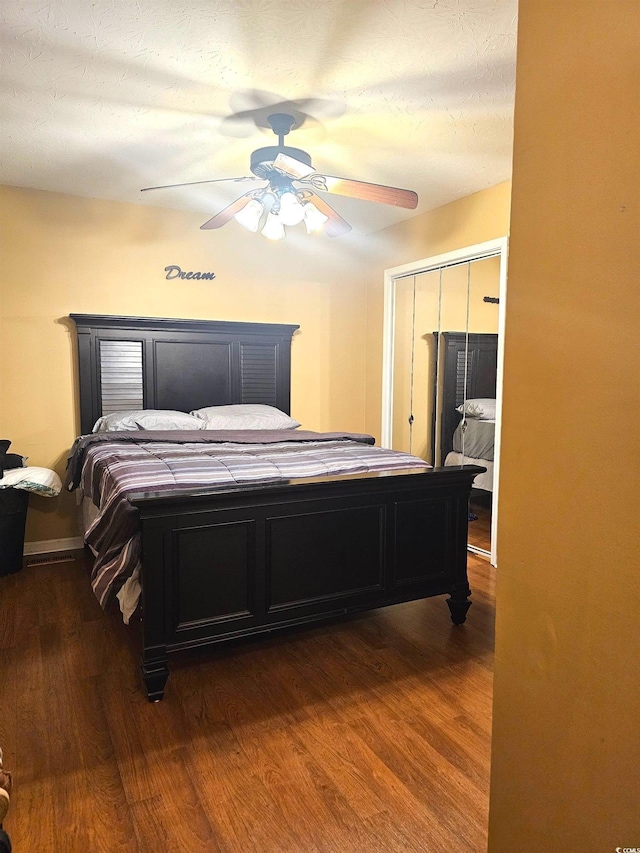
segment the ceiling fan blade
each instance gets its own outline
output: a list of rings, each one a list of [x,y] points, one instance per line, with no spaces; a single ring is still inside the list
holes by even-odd
[[[340,236],[353,230],[349,223],[345,220],[323,199],[312,191],[309,190],[304,192],[304,202],[310,202],[322,213],[328,217],[328,221],[323,225],[322,229],[327,236]]]
[[[312,167],[288,155],[279,153],[273,163],[273,168],[294,179],[302,179],[314,174],[316,170]]]
[[[418,196],[414,191],[326,175],[316,174],[309,179],[309,183],[316,189],[360,199],[397,206],[409,209],[415,209],[418,203]]]
[[[215,179],[182,183],[170,185],[157,186],[144,188],[139,191],[143,192],[152,190],[172,188],[186,186],[209,183],[230,181],[235,182],[243,182],[260,180],[259,178],[252,176],[243,176],[243,177]]]
[[[218,213],[213,217],[202,225],[200,227],[201,230],[217,229],[221,227],[231,220],[238,212],[244,208],[254,195],[255,191],[252,190],[237,199]]]

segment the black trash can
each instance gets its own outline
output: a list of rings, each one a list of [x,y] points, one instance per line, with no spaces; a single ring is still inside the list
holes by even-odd
[[[29,495],[27,491],[10,488],[0,489],[0,577],[19,571],[22,567],[25,530]]]

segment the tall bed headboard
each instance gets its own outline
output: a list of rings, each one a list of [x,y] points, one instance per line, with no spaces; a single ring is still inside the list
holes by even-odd
[[[69,314],[77,327],[81,433],[89,433],[98,418],[111,412],[132,409],[171,409],[185,412],[206,406],[240,403],[260,403],[274,406],[290,414],[290,357],[291,339],[299,325]]]

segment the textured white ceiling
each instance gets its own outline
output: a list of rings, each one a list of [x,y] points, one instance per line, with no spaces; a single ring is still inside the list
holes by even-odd
[[[246,185],[229,183],[139,194],[142,186],[248,175],[251,150],[275,142],[272,132],[261,127],[274,104],[278,111],[293,111],[303,123],[286,141],[311,153],[315,168],[324,173],[414,189],[420,194],[419,213],[509,179],[511,166],[517,0],[51,0],[4,0],[1,13],[2,87],[0,91],[0,183],[203,212],[203,221],[246,190]],[[367,233],[411,216],[416,212],[333,195],[324,197],[352,224],[355,233]]]

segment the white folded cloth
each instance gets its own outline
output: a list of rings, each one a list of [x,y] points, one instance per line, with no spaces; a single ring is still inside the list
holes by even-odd
[[[32,492],[49,497],[54,497],[60,494],[62,483],[60,478],[56,472],[50,469],[36,466],[28,466],[8,470],[0,480],[0,489],[11,488]]]

